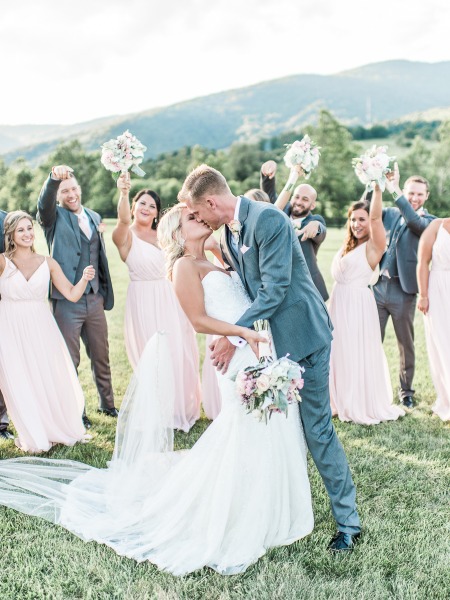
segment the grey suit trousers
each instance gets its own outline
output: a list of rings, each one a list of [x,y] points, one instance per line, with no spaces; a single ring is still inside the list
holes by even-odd
[[[303,374],[304,386],[301,392],[302,400],[299,405],[301,418],[308,448],[323,480],[331,502],[332,513],[337,523],[339,531],[352,534],[358,533],[361,529],[360,522],[356,509],[356,492],[344,450],[337,436],[333,425],[330,404],[329,387],[330,343],[324,347],[298,362],[305,370]]]
[[[413,382],[415,367],[414,328],[414,321],[416,301],[416,294],[405,293],[401,287],[398,277],[389,278],[382,276],[373,288],[379,316],[382,339],[384,340],[386,327],[389,317],[392,316],[393,325],[398,345],[400,358],[399,379],[399,399],[414,395]]]
[[[80,363],[80,337],[83,342],[90,360],[93,377],[97,388],[99,400],[99,408],[114,408],[114,398],[112,386],[109,358],[108,329],[104,309],[104,302],[101,294],[90,293],[83,295],[79,302],[73,303],[65,299],[53,299],[53,313],[69,350],[74,365],[77,371]]]

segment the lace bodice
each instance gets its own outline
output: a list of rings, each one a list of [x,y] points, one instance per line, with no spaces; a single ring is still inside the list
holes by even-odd
[[[203,278],[202,283],[204,291],[205,301],[205,306],[208,316],[230,323],[235,323],[252,303],[245,289],[239,276],[236,272],[232,272],[228,275],[221,271],[211,271]],[[238,371],[241,369],[258,362],[255,355],[248,344],[242,348],[238,348],[235,353],[225,376],[226,379],[233,379]],[[222,399],[225,395],[233,403],[237,402],[233,387],[231,394],[225,394],[222,388]],[[219,385],[222,377],[219,373]]]
[[[450,271],[450,234],[441,223],[432,251],[432,260],[431,271]]]
[[[205,306],[208,316],[231,323],[235,323],[252,303],[245,289],[239,276],[236,272],[231,272],[230,276],[221,271],[210,271],[202,280],[205,298]]]

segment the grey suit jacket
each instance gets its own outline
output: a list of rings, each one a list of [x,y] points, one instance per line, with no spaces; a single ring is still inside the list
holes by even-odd
[[[7,215],[7,212],[0,210],[0,253],[2,253],[5,251],[4,238],[4,221]]]
[[[299,240],[306,262],[314,283],[319,291],[324,301],[328,300],[329,297],[324,279],[319,269],[317,261],[317,254],[321,244],[325,239],[327,233],[325,220],[322,216],[310,214],[301,222],[303,227],[312,221],[319,221],[321,225],[321,232],[314,238],[310,238],[304,241]],[[277,196],[275,189],[275,177],[271,179],[261,173],[260,183],[261,187],[268,195],[272,203],[276,202]],[[290,216],[291,208],[289,202],[283,211]]]
[[[395,254],[401,288],[405,293],[414,294],[418,293],[417,279],[416,275],[418,246],[421,234],[435,217],[424,210],[423,216],[418,215],[404,196],[400,196],[394,203],[398,206],[383,209],[383,222],[386,232],[388,247],[381,260],[380,271],[387,267]]]
[[[290,220],[283,212],[266,203],[252,201],[242,196],[239,214],[239,220],[242,227],[239,238],[237,261],[233,256],[228,243],[228,228],[224,228],[221,240],[222,253],[227,264],[238,272],[253,303],[236,323],[251,328],[257,319],[269,319],[275,346],[278,356],[289,354],[292,360],[298,361],[329,344],[332,338],[332,325],[325,305],[311,278],[304,256]]]
[[[61,267],[67,278],[74,284],[81,253],[80,230],[77,217],[74,213],[58,205],[56,201],[57,192],[60,182],[49,177],[45,182],[39,196],[38,202],[37,219],[43,228],[49,251]],[[103,296],[105,310],[113,309],[114,301],[113,291],[103,238],[98,229],[101,219],[100,215],[88,208],[85,209],[95,225],[94,235],[98,235],[100,239],[99,270],[99,292]],[[62,294],[52,285],[51,298],[56,299],[63,299]]]

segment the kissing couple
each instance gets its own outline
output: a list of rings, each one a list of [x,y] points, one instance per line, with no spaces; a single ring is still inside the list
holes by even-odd
[[[196,331],[218,335],[213,351],[222,399],[222,412],[188,452],[174,452],[171,413],[173,398],[171,360],[163,334],[156,334],[148,343],[122,403],[113,458],[107,469],[99,469],[73,461],[23,458],[3,461],[0,465],[0,504],[56,522],[84,539],[107,544],[119,554],[141,561],[147,560],[176,575],[183,575],[207,566],[226,576],[243,572],[269,548],[289,544],[309,534],[314,527],[306,460],[308,447],[326,487],[338,530],[328,546],[331,551],[350,551],[360,534],[355,490],[346,457],[332,425],[329,395],[329,362],[332,328],[327,310],[311,278],[297,237],[288,217],[274,206],[234,196],[221,172],[202,164],[188,175],[179,194],[180,203],[165,213],[158,228],[158,241],[165,252],[168,272],[182,307]],[[272,344],[278,358],[287,354],[304,368],[301,404],[290,405],[288,416],[274,413],[267,424],[248,415],[237,394],[234,378],[239,371],[258,362],[258,343],[266,340],[251,327],[260,318],[270,321]],[[226,269],[219,268],[207,260],[204,246],[212,231],[229,224],[222,231],[221,246]]]

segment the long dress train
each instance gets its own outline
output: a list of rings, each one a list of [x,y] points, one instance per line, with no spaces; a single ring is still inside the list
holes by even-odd
[[[441,223],[432,252],[432,262],[429,280],[429,311],[424,317],[425,330],[430,369],[433,383],[437,393],[436,401],[432,408],[433,412],[445,421],[450,420],[450,322],[449,313],[450,291],[450,234]]]
[[[334,327],[330,361],[330,396],[332,412],[338,416],[341,421],[350,421],[360,424],[376,424],[388,420],[395,420],[406,413],[399,407],[392,404],[393,396],[387,362],[382,343],[378,314],[373,293],[368,286],[374,278],[374,272],[367,261],[366,252],[367,243],[363,243],[342,257],[342,248],[335,256],[332,265],[332,273],[335,283],[330,297],[329,312]]]
[[[99,469],[71,461],[29,460],[17,459],[0,462],[0,503],[26,513],[40,516],[65,527],[85,540],[94,540],[109,545],[119,554],[141,561],[147,560],[176,575],[184,575],[206,565],[227,576],[242,572],[264,554],[267,548],[291,543],[312,532],[313,518],[306,462],[306,449],[297,406],[290,406],[288,417],[275,413],[266,426],[247,413],[237,397],[233,377],[240,369],[256,362],[256,358],[248,345],[236,350],[227,374],[219,376],[223,405],[220,414],[189,451],[173,452],[173,375],[166,335],[157,334],[148,343],[121,407],[114,456],[107,469]],[[210,316],[234,323],[250,303],[237,275],[232,276],[213,270],[203,280],[206,310]]]
[[[0,388],[3,393],[8,412],[18,433],[17,446],[27,452],[46,452],[56,443],[71,445],[84,438],[85,432],[81,419],[84,405],[84,396],[65,342],[50,310],[47,299],[50,277],[48,264],[46,258],[27,281],[24,274],[5,256],[6,266],[0,278]]]
[[[174,427],[187,432],[199,418],[200,414],[201,393],[199,373],[199,359],[195,333],[180,305],[173,289],[172,283],[165,277],[164,264],[164,252],[152,244],[141,240],[132,230],[132,244],[126,262],[129,271],[130,281],[127,292],[125,315],[125,343],[130,364],[135,369],[149,339],[158,331],[168,331],[168,342],[171,349],[172,363],[177,376],[175,384],[176,399],[174,409]]]

